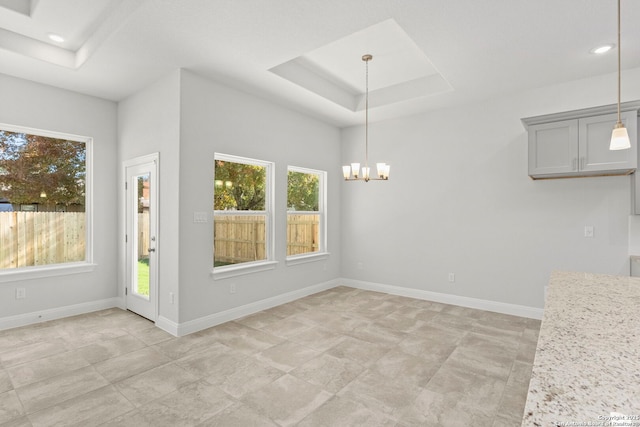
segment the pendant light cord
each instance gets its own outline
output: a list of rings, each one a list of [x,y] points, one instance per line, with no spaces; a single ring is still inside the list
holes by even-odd
[[[618,20],[617,24],[618,24],[617,32],[618,52],[618,103],[617,107],[618,123],[621,123],[620,102],[621,104],[621,48],[620,44],[621,38],[620,32],[621,24],[621,17],[620,6],[621,0],[618,0],[618,17],[617,15]]]

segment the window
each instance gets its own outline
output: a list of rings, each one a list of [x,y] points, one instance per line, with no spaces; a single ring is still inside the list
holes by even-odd
[[[2,274],[55,268],[91,262],[89,199],[88,193],[90,176],[89,172],[91,139],[0,124],[0,201],[4,207],[0,211],[0,270]]]
[[[242,274],[260,269],[271,264],[273,251],[272,242],[272,182],[273,164],[269,162],[215,153],[214,173],[214,275],[225,277],[223,273],[229,272]]]
[[[287,254],[288,260],[326,252],[325,191],[326,172],[289,166],[288,171],[287,202]]]

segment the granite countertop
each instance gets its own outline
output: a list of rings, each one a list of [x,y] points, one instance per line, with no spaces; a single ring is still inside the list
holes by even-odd
[[[545,307],[523,419],[522,426],[545,426],[581,425],[585,426],[608,425],[640,426],[640,278],[568,272],[554,272],[551,277],[546,298]],[[614,415],[613,423],[610,418],[613,412],[621,415]]]

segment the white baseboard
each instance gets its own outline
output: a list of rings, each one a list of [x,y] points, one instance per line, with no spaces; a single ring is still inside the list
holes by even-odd
[[[471,308],[535,319],[542,319],[544,309],[532,307],[505,303],[461,296],[441,293],[383,284],[349,279],[340,279],[342,285],[359,289],[381,292],[401,296],[425,300]]]
[[[180,336],[179,334],[180,324],[175,322],[160,315],[157,319],[155,323],[156,326],[174,336]]]
[[[156,325],[168,332],[176,336],[182,336],[205,329],[264,310],[280,305],[326,290],[331,289],[342,284],[339,279],[334,280],[314,285],[280,295],[272,297],[203,317],[182,323],[178,324],[166,319],[160,317]]]
[[[0,318],[0,330],[9,329],[66,317],[78,315],[100,310],[117,307],[123,309],[123,303],[122,298],[116,297],[94,301],[56,308],[10,316]]]
[[[376,283],[349,279],[336,279],[283,294],[182,323],[176,323],[162,316],[157,319],[156,326],[175,336],[182,336],[205,329],[320,292],[342,285],[354,288],[425,300],[536,319],[542,319],[543,309],[480,299]],[[120,296],[96,301],[0,318],[0,330],[13,328],[115,307],[125,309],[124,301]]]

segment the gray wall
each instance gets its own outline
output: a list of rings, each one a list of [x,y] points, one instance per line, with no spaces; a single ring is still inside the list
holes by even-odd
[[[178,296],[178,262],[180,255],[178,218],[180,206],[179,182],[180,124],[180,71],[177,70],[118,104],[118,166],[114,171],[117,175],[118,189],[124,189],[124,171],[121,166],[123,161],[154,153],[159,153],[159,188],[158,246],[159,314],[174,322],[178,321],[178,304],[170,304],[168,297],[170,291]],[[122,296],[125,285],[124,271],[126,266],[124,241],[119,246],[119,295]],[[119,218],[119,236],[125,236],[124,208],[124,192],[119,190],[119,206],[117,211]]]
[[[544,288],[551,270],[560,269],[627,274],[629,248],[640,247],[639,221],[629,217],[629,177],[531,181],[527,176],[526,133],[520,122],[521,117],[615,103],[615,75],[611,75],[532,90],[455,109],[437,111],[370,125],[371,159],[391,162],[391,180],[386,183],[344,183],[339,165],[363,158],[363,128],[340,129],[185,71],[176,71],[119,104],[1,75],[0,88],[6,101],[0,105],[0,122],[94,137],[94,166],[95,272],[0,284],[0,319],[122,296],[124,260],[119,236],[123,235],[121,161],[154,152],[160,152],[161,194],[160,315],[178,324],[340,277],[541,308]],[[214,151],[276,162],[276,258],[280,262],[275,270],[216,281],[209,275],[212,257],[212,222],[194,224],[193,212],[212,212],[213,155]],[[328,260],[289,267],[285,266],[286,165],[328,170],[329,256]],[[623,73],[623,101],[640,99],[640,69]],[[596,227],[593,240],[582,237],[584,224]],[[27,299],[15,300],[16,286],[27,288]],[[168,291],[178,296],[174,305],[167,303]],[[456,273],[456,283],[447,283],[448,272]],[[237,285],[237,294],[228,293],[231,282]]]
[[[208,80],[183,70],[181,90],[180,183],[180,322],[188,321],[334,279],[339,277],[341,253],[340,242],[340,134],[337,128],[255,97]],[[276,260],[280,262],[275,270],[214,281],[210,274],[213,257],[213,227],[211,214],[207,223],[193,223],[193,212],[213,212],[213,159],[216,152],[275,162],[275,229]],[[285,266],[286,246],[286,190],[288,165],[324,170],[328,171],[328,249],[331,254],[327,260],[292,266]],[[228,293],[231,282],[237,285],[237,294]]]
[[[0,74],[0,93],[2,97],[0,104],[0,123],[92,137],[94,150],[93,173],[93,216],[94,222],[93,241],[95,269],[91,272],[60,276],[0,283],[0,318],[40,312],[66,306],[89,303],[116,297],[117,293],[117,255],[115,230],[117,225],[115,212],[117,208],[116,188],[114,179],[117,166],[116,155],[116,103]],[[26,288],[26,299],[15,300],[15,290],[17,286]],[[33,322],[39,318],[34,314]]]
[[[370,125],[370,160],[391,163],[391,180],[384,183],[344,183],[342,191],[342,277],[357,280],[532,307],[542,307],[544,287],[552,269],[619,274],[629,274],[630,177],[612,177],[533,181],[527,175],[527,134],[519,119],[524,117],[615,103],[615,76],[611,75],[538,89],[455,109],[437,111]],[[342,130],[343,163],[363,159],[364,139],[362,126]],[[640,99],[640,69],[623,74],[624,100]],[[583,238],[584,225],[594,225],[594,239]],[[448,282],[449,272],[455,273],[455,283]]]

